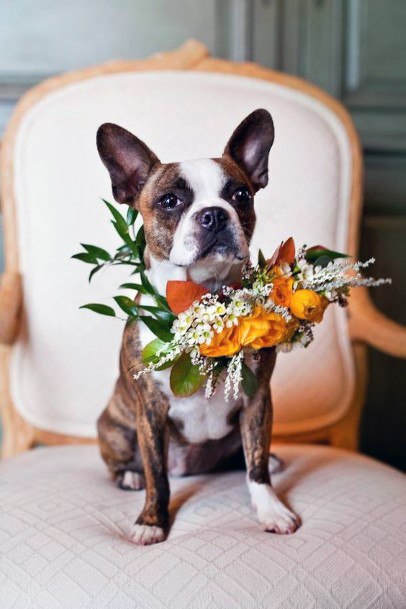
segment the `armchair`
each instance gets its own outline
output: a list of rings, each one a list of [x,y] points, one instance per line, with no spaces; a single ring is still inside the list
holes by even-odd
[[[114,382],[122,327],[117,321],[103,320],[77,309],[83,302],[109,297],[111,276],[96,278],[90,292],[84,270],[69,259],[80,241],[115,244],[96,198],[111,198],[109,184],[95,152],[94,137],[98,125],[109,120],[123,125],[147,141],[166,160],[216,155],[237,121],[257,107],[269,108],[275,119],[276,139],[270,162],[270,186],[257,195],[257,227],[252,248],[272,252],[280,240],[292,235],[298,243],[320,243],[357,255],[362,195],[362,158],[358,138],[344,106],[319,89],[299,79],[248,63],[242,64],[211,58],[202,43],[188,40],[180,49],[141,61],[110,63],[53,78],[30,90],[18,104],[3,140],[1,166],[2,204],[4,218],[6,267],[0,286],[0,404],[4,427],[3,460],[0,466],[0,533],[2,608],[89,607],[313,607],[355,609],[404,607],[406,588],[404,574],[406,543],[406,481],[400,472],[356,453],[358,424],[365,394],[367,372],[366,349],[369,345],[399,357],[406,357],[406,329],[385,318],[374,306],[366,290],[355,290],[347,312],[331,307],[309,351],[279,356],[272,385],[276,408],[272,449],[286,461],[286,470],[273,478],[276,486],[303,518],[303,526],[290,538],[261,533],[250,508],[242,471],[173,480],[171,511],[177,516],[167,542],[146,549],[133,546],[125,538],[143,498],[114,488],[97,453],[95,421],[106,402]]]

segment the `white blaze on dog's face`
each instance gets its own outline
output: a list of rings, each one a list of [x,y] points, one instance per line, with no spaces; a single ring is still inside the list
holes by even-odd
[[[209,268],[213,276],[226,273],[228,269],[248,258],[248,249],[255,224],[254,197],[256,191],[266,186],[268,179],[268,155],[274,139],[274,130],[271,116],[266,110],[255,110],[239,125],[232,135],[221,158],[193,160],[179,163],[162,164],[155,155],[143,142],[121,127],[111,124],[102,125],[98,130],[97,143],[99,154],[110,174],[115,200],[138,208],[143,218],[148,253],[153,260],[167,261],[172,265],[187,268],[190,275],[195,281],[206,280]]]
[[[183,162],[179,164],[179,170],[193,194],[192,204],[183,210],[175,232],[169,259],[175,265],[190,267],[202,260],[210,259],[211,264],[240,261],[248,257],[248,242],[250,235],[244,232],[242,225],[248,223],[253,226],[255,217],[253,207],[253,194],[244,176],[231,176],[219,160],[203,159]],[[241,207],[239,216],[238,203]]]

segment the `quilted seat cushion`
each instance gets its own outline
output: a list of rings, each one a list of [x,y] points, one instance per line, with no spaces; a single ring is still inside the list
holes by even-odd
[[[0,464],[0,584],[2,609],[84,609],[188,608],[245,609],[251,608],[404,609],[406,594],[406,481],[401,473],[367,458],[332,448],[280,445],[276,451],[287,463],[286,471],[274,477],[277,490],[301,516],[304,524],[294,536],[276,536],[261,531],[251,510],[243,471],[172,480],[172,513],[177,514],[169,538],[165,543],[149,547],[137,547],[126,541],[130,527],[142,504],[145,492],[127,493],[114,488],[94,446],[41,448]]]

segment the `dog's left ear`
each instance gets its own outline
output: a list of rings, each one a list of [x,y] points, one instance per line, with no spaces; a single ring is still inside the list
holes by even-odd
[[[152,169],[160,161],[144,142],[125,129],[115,124],[105,123],[99,127],[96,140],[98,152],[102,161],[110,175],[113,194],[117,202],[134,205],[142,188],[146,182]]]
[[[241,167],[249,178],[255,191],[265,187],[268,182],[268,159],[270,150],[274,140],[274,126],[272,118],[269,112],[264,109],[258,109],[253,112],[244,119],[234,131],[224,151],[223,156],[229,156]]]

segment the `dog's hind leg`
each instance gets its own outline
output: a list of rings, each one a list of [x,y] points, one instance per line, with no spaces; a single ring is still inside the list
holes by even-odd
[[[284,469],[285,465],[284,461],[278,457],[275,453],[270,453],[268,461],[268,470],[270,475],[281,472]]]
[[[97,424],[100,452],[110,471],[117,486],[124,490],[140,490],[145,488],[145,482],[141,458],[138,447],[136,430],[129,427],[120,422],[117,422],[113,417],[108,406],[99,418]]]
[[[116,474],[115,482],[117,487],[123,490],[135,491],[139,490],[143,490],[145,487],[145,478],[143,474],[127,469],[122,473]]]

